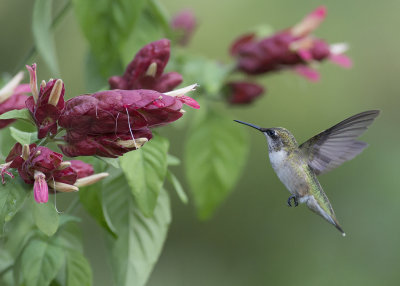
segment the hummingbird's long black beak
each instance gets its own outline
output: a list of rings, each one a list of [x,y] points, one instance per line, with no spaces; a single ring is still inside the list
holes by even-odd
[[[252,127],[262,132],[263,132],[262,129],[264,128],[259,127],[259,126],[248,123],[241,121],[237,120],[233,120],[236,122]]]

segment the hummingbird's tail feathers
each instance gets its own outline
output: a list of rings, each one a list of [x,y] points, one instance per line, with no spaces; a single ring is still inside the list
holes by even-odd
[[[340,225],[335,217],[332,218],[334,222],[334,226],[340,231],[343,237],[347,236],[346,235],[346,234]]]
[[[309,209],[316,213],[322,217],[337,228],[342,234],[343,238],[346,235],[336,218],[332,208],[331,207],[326,210],[324,209],[326,208],[321,207],[317,200],[313,197],[315,196],[310,196],[307,201],[306,203]]]

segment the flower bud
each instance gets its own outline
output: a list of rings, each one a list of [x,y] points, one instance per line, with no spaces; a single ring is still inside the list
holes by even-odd
[[[48,183],[49,187],[53,189],[54,191],[61,192],[74,192],[79,191],[79,188],[76,186],[64,183],[59,182],[55,182],[49,181]]]
[[[76,187],[82,187],[94,184],[95,183],[108,176],[109,174],[105,172],[101,173],[100,173],[89,176],[82,178],[78,179],[75,184]]]
[[[264,93],[264,88],[261,86],[257,84],[248,82],[243,82],[237,81],[239,82],[229,82],[227,85],[228,89],[227,90],[228,95],[227,93],[229,103],[234,104],[247,104],[253,102],[253,101]]]
[[[173,18],[171,22],[171,26],[173,30],[177,33],[178,37],[178,43],[183,46],[187,45],[196,27],[196,19],[194,13],[190,10],[188,9],[180,11],[177,15],[176,14]]]

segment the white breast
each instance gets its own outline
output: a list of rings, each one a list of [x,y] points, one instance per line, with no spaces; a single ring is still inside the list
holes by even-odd
[[[279,150],[281,151],[271,152],[270,151],[269,156],[271,164],[275,170],[276,172],[276,167],[278,167],[280,166],[286,161],[287,157],[287,152],[283,150]]]
[[[291,187],[290,180],[291,173],[289,169],[288,170],[289,165],[285,163],[287,160],[287,154],[288,153],[283,150],[279,150],[281,151],[270,152],[269,155],[270,160],[271,164],[277,175],[284,185],[291,191]]]
[[[287,157],[288,155],[286,151],[280,150],[281,151],[270,152],[269,155],[271,164],[281,182],[282,182],[291,193],[296,195],[299,190],[299,187],[305,183],[304,180],[305,174],[299,174],[298,171],[293,169],[293,165],[288,162]]]

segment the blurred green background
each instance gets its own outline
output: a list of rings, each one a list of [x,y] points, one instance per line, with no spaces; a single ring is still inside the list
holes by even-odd
[[[247,129],[251,142],[249,160],[235,190],[218,211],[213,219],[207,222],[198,222],[192,205],[184,206],[172,192],[173,220],[165,247],[149,281],[148,286],[260,285],[398,285],[400,276],[400,238],[399,147],[400,135],[398,131],[399,113],[400,38],[398,34],[400,1],[341,1],[223,0],[218,1],[164,0],[166,7],[172,14],[183,8],[191,8],[197,14],[199,26],[189,47],[193,52],[226,62],[230,61],[227,49],[235,37],[259,25],[269,24],[276,29],[288,28],[320,4],[327,5],[328,17],[315,34],[333,43],[346,41],[352,46],[348,54],[355,61],[352,70],[344,70],[327,62],[320,66],[321,81],[314,85],[288,71],[259,79],[268,89],[268,94],[250,106],[233,108],[232,119],[238,119],[267,127],[282,126],[290,129],[300,142],[354,114],[369,109],[382,109],[382,114],[362,138],[371,145],[361,156],[324,176],[320,180],[347,235],[344,239],[337,230],[305,207],[287,208],[286,201],[289,194],[274,173],[268,161],[266,139],[255,130]],[[32,1],[23,0],[5,1],[0,2],[0,73],[14,71],[32,45],[31,22]],[[69,97],[85,93],[84,70],[85,41],[71,10],[57,30],[56,43],[61,72]],[[94,286],[113,285],[100,229],[90,217],[84,220],[85,250],[94,269]],[[181,157],[183,133],[173,127],[162,131],[171,141],[171,153]],[[38,59],[39,78],[51,77],[45,65]],[[183,167],[175,169],[180,178],[184,178]]]

